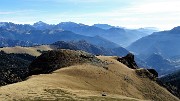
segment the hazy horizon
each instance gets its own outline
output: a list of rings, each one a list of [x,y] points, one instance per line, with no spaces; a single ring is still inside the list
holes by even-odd
[[[157,0],[159,1],[151,0],[135,0],[137,1],[129,0],[125,0],[127,1],[121,0],[18,0],[14,1],[2,0],[0,3],[0,22],[11,22],[19,24],[32,24],[39,21],[42,21],[49,24],[57,24],[61,22],[66,22],[71,21],[77,23],[82,23],[88,25],[99,24],[97,23],[104,24],[109,24],[115,26],[117,26],[134,29],[134,28],[155,27],[161,30],[168,30],[174,27],[179,26],[180,16],[180,0]]]

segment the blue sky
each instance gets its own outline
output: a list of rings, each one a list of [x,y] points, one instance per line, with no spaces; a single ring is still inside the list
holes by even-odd
[[[152,27],[156,27],[162,29],[170,29],[176,26],[180,26],[180,0],[0,0],[0,22],[11,22],[25,24],[32,24],[38,21],[42,21],[51,24],[56,24],[60,22],[73,21],[73,22],[82,23],[90,25],[97,23],[105,23],[117,26],[125,27],[129,28]]]

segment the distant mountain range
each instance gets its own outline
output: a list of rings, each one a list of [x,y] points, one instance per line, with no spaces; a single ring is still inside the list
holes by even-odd
[[[14,40],[10,39],[0,38],[0,47],[8,47],[21,46],[28,46],[37,45],[33,43],[28,41],[24,41]]]
[[[92,26],[85,25],[83,24],[79,24],[72,22],[63,22],[58,24],[53,28],[58,29],[68,30],[78,34],[89,36],[100,36],[111,41],[116,43],[124,47],[128,46],[130,44],[140,38],[144,36],[148,35],[148,34],[141,30],[139,31],[138,29],[136,30],[127,29],[119,27],[112,26],[104,24],[100,25],[102,24],[96,24]],[[152,34],[154,31],[153,29]]]
[[[93,26],[89,26],[84,24],[79,24],[72,22],[62,22],[56,25],[51,25],[41,21],[37,22],[32,25],[24,24],[25,25],[19,24],[10,23],[4,22],[0,22],[0,28],[7,31],[11,36],[12,34],[11,39],[12,37],[16,39],[13,35],[15,33],[22,34],[22,35],[26,34],[30,34],[33,32],[31,31],[36,31],[38,33],[44,33],[48,34],[45,31],[49,30],[51,35],[53,34],[53,31],[71,31],[72,33],[79,34],[85,36],[93,37],[98,36],[118,44],[121,46],[125,47],[127,46],[138,39],[144,36],[146,36],[156,31],[158,31],[157,30],[145,28],[139,29],[128,29],[120,27],[117,27],[106,24],[94,24]],[[7,36],[3,35],[4,38],[8,37],[8,33]],[[54,42],[57,41],[56,39]],[[48,40],[48,39],[49,38],[45,39]]]
[[[38,44],[50,44],[60,40],[63,41],[72,41],[85,40],[90,43],[95,45],[107,48],[114,48],[119,47],[119,45],[105,39],[99,36],[89,37],[90,36],[85,36],[77,34],[74,33],[70,31],[56,30],[30,30],[28,31],[14,30],[5,29],[1,28],[0,31],[0,37],[4,39],[6,39],[26,41]]]
[[[180,56],[179,58],[180,53],[180,49],[179,45],[180,39],[180,27],[176,27],[174,28],[166,31],[156,32],[152,34],[142,38],[133,43],[129,46],[126,48],[130,51],[134,53],[138,57],[145,61],[146,63],[159,71],[161,75],[162,74],[171,73],[176,70],[180,69],[180,62],[179,64]]]

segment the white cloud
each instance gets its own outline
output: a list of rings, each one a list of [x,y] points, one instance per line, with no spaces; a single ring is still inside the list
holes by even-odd
[[[176,0],[168,1],[170,0],[163,0],[155,1],[151,0],[151,1],[146,0],[143,2],[139,3],[138,0],[136,1],[138,2],[134,3],[132,1],[132,5],[122,8],[114,10],[107,12],[94,13],[81,15],[82,19],[83,17],[89,19],[89,18],[93,19],[94,17],[94,21],[98,21],[102,23],[108,23],[110,24],[122,26],[134,28],[141,27],[155,27],[153,26],[158,27],[161,29],[170,29],[176,26],[179,26],[180,22],[180,1]],[[91,22],[87,22],[89,21],[87,19],[86,23],[90,23],[91,25]]]
[[[0,11],[0,15],[6,15],[11,14],[15,14],[16,12],[3,11]]]
[[[176,13],[180,13],[180,1],[172,2],[174,1],[167,1],[163,2],[157,2],[147,3],[146,5],[146,3],[142,5],[135,6],[135,8],[132,8],[136,11],[142,13],[168,13],[172,12]]]

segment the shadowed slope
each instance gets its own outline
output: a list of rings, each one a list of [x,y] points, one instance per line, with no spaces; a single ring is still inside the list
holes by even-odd
[[[83,51],[77,51],[61,49],[62,50],[54,50],[46,52],[41,55],[34,60],[29,67],[29,73],[30,75],[34,74],[49,73],[53,71],[61,68],[64,67],[70,66],[75,64],[90,63],[95,64],[93,65],[98,65],[102,66],[103,64],[104,63],[93,55],[85,52]]]

